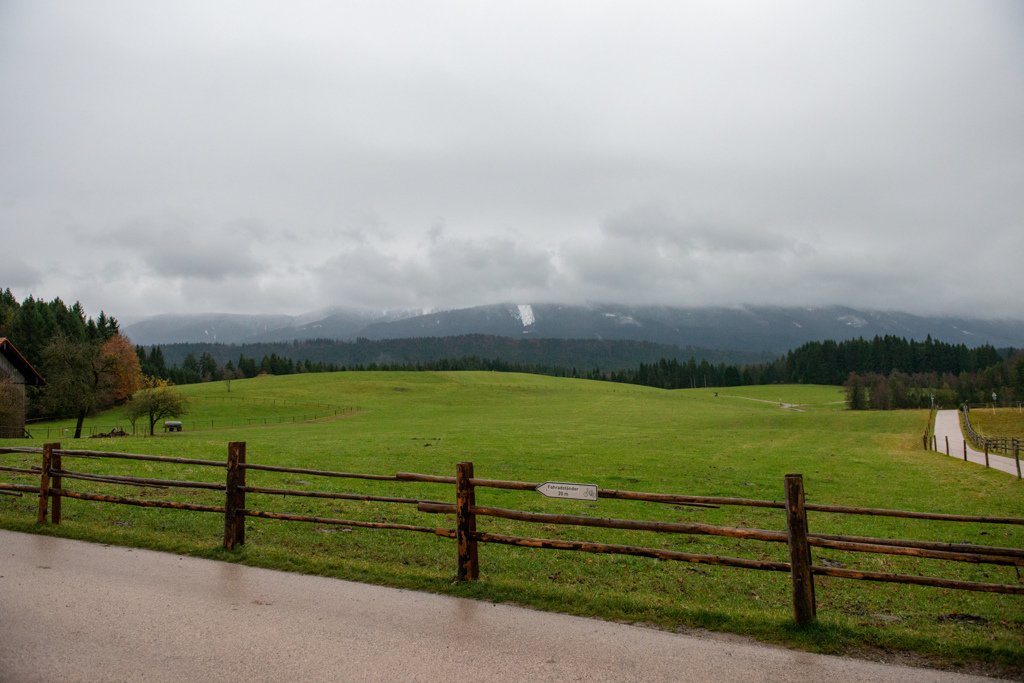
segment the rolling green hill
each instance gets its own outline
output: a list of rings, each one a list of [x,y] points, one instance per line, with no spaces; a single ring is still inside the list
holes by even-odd
[[[577,481],[616,489],[780,500],[784,474],[803,473],[809,502],[1024,518],[1024,490],[1015,478],[919,449],[929,414],[920,411],[846,412],[838,387],[779,385],[712,390],[667,391],[629,385],[506,373],[362,372],[268,377],[212,383],[180,388],[196,400],[181,434],[65,442],[65,446],[224,460],[229,441],[247,441],[248,462],[380,474],[402,471],[451,476],[458,461],[473,461],[477,477],[531,481]],[[827,652],[914,651],[947,663],[970,660],[1014,668],[1024,661],[1023,597],[817,578],[818,625],[801,630],[792,625],[788,575],[633,558],[482,545],[480,582],[454,585],[454,542],[429,535],[249,519],[247,545],[231,553],[219,548],[224,523],[220,515],[146,509],[67,500],[62,527],[35,527],[33,499],[0,496],[0,524],[5,528],[167,550],[257,565],[498,601],[511,601],[544,609],[675,627],[706,627]],[[545,512],[670,521],[694,521],[737,527],[785,529],[783,513],[766,508],[698,508],[602,499],[597,505],[543,498],[531,492],[478,490],[478,504]],[[500,533],[661,547],[696,553],[787,561],[786,546],[727,538],[533,525],[481,517],[479,528]],[[811,513],[812,532],[1024,546],[1024,528]],[[418,513],[414,506],[249,494],[248,506],[300,514],[452,527],[452,518]],[[815,557],[858,568],[1017,584],[1015,569],[814,549]],[[320,478],[249,471],[249,484],[453,501],[451,486]],[[78,470],[222,482],[223,470],[75,459]],[[116,488],[117,494],[218,504],[219,492]],[[937,620],[950,612],[984,616],[983,626]],[[6,455],[3,464],[38,465],[38,456]],[[291,422],[300,408],[322,411],[316,420]],[[255,419],[259,424],[219,428],[217,421]],[[96,490],[91,482],[73,482],[78,490]],[[112,424],[115,415],[93,417],[99,424]],[[356,409],[335,416],[327,406]],[[800,410],[782,409],[778,403],[799,404]],[[41,439],[2,445],[40,445]]]

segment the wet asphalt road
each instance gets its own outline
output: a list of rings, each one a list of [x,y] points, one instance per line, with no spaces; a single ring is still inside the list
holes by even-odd
[[[656,681],[949,681],[992,680],[813,654],[761,645],[736,637],[698,637],[514,607],[158,553],[0,530],[0,681],[246,681]]]

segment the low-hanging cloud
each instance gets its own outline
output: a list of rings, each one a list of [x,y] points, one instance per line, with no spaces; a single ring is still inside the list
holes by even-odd
[[[545,5],[398,1],[357,5],[249,3],[242,9],[185,1],[171,14],[149,3],[84,5],[41,1],[0,4],[0,221],[3,235],[0,284],[18,294],[65,298],[124,316],[183,311],[295,312],[335,305],[442,308],[504,301],[689,305],[713,304],[846,305],[924,313],[1024,317],[1024,277],[1017,262],[1024,249],[1024,10],[1001,0],[820,3],[805,0],[663,3],[632,6],[559,0]]]
[[[544,295],[556,271],[549,254],[526,243],[505,237],[489,237],[478,239],[444,238],[436,228],[430,231],[426,243],[420,242],[421,248],[401,255],[389,253],[375,246],[361,244],[338,253],[316,269],[320,292],[332,292],[335,301],[343,301],[349,305],[388,307],[434,307],[439,301],[452,305],[473,305],[480,301],[528,299]]]

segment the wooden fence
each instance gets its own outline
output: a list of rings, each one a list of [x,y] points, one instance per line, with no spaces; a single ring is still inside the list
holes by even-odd
[[[812,546],[852,552],[874,553],[1018,567],[1024,566],[1024,549],[992,546],[809,533],[807,512],[817,512],[991,524],[1024,525],[1024,519],[902,511],[805,503],[802,474],[784,476],[784,501],[776,501],[597,489],[597,497],[703,507],[736,506],[771,508],[786,512],[786,531],[726,527],[692,522],[681,523],[540,513],[476,505],[476,490],[489,488],[531,491],[539,489],[540,483],[475,478],[472,463],[457,463],[455,477],[398,472],[394,475],[357,474],[247,463],[245,442],[229,443],[226,461],[63,449],[56,443],[39,448],[0,448],[0,454],[41,454],[41,465],[28,468],[0,466],[0,471],[39,478],[38,486],[0,482],[0,493],[11,495],[38,494],[37,522],[60,524],[64,498],[213,513],[224,515],[223,546],[229,550],[244,544],[246,517],[428,533],[456,540],[457,579],[474,581],[479,577],[478,543],[494,543],[531,548],[628,555],[755,570],[786,572],[791,574],[794,620],[802,625],[815,619],[814,576],[920,585],[952,589],[1024,595],[1024,585],[1006,585],[813,565]],[[783,562],[687,553],[664,549],[569,540],[502,535],[476,529],[478,517],[491,517],[537,524],[649,531],[658,533],[709,535],[788,544],[790,562]],[[414,505],[422,513],[455,514],[455,528],[329,518],[252,509],[246,503],[246,493],[365,501]],[[251,486],[246,479],[248,470],[396,482],[425,482],[455,487],[455,502],[320,491],[291,490]],[[221,468],[226,472],[224,483],[171,480],[85,473],[64,469],[64,458],[109,458]],[[119,485],[175,487],[224,491],[224,505],[205,505],[87,493],[64,488],[64,480],[78,480]]]
[[[338,407],[332,406],[320,406],[325,409],[303,412],[295,411],[289,415],[283,415],[240,418],[216,418],[183,420],[185,426],[191,425],[191,431],[242,426],[282,424],[318,420],[360,411],[359,406]],[[135,425],[126,420],[118,424],[98,425],[83,425],[82,435],[89,438],[96,437],[130,435],[143,436],[149,433],[147,418],[140,418]],[[48,439],[74,435],[74,426],[58,426],[50,424],[27,425],[25,430],[5,432],[0,426],[0,438],[34,438],[32,433],[28,428],[30,425],[38,437]],[[162,429],[162,421],[157,426]],[[281,401],[282,406],[289,405]]]
[[[1015,460],[1018,478],[1022,478],[1022,473],[1020,461],[1020,449],[1024,443],[1024,439],[1016,437],[985,437],[978,434],[971,425],[969,414],[969,407],[966,403],[961,407],[967,438],[977,447],[984,450],[986,467],[989,467],[989,451],[1000,451],[1008,455],[1012,455]],[[965,446],[965,460],[966,458],[966,444]]]

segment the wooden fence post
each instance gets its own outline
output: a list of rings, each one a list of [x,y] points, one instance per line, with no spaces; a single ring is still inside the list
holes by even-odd
[[[51,457],[53,444],[44,444],[42,458],[40,480],[40,489],[37,520],[37,524],[45,524],[48,510],[48,497],[50,485],[50,477]]]
[[[968,460],[966,439],[964,439],[963,442],[963,447],[964,461]]]
[[[238,489],[245,485],[245,469],[238,466],[245,463],[245,442],[231,442],[228,446],[228,452],[225,499],[224,549],[231,550],[238,545],[244,545],[244,516],[237,515],[237,510],[245,508],[245,492]]]
[[[813,576],[811,572],[811,556],[807,538],[808,533],[802,474],[787,474],[784,478],[785,497],[793,595],[794,618],[797,624],[803,625],[812,622],[816,617],[816,609]]]
[[[946,453],[948,457],[950,454],[950,450],[949,437],[947,436],[945,437],[946,447]]]
[[[928,450],[928,438],[927,434],[922,435],[923,444],[923,448],[924,450]]]
[[[470,538],[470,533],[476,531],[476,523],[475,516],[471,510],[475,503],[475,493],[474,488],[470,481],[473,477],[473,466],[471,462],[462,462],[457,464],[456,480],[457,544],[458,563],[457,570],[457,581],[476,580],[479,575],[477,549],[477,541]]]
[[[51,522],[56,525],[60,525],[62,513],[61,497],[58,493],[51,495]],[[51,444],[52,448],[50,457],[51,469],[62,470],[62,465],[61,453],[59,453],[60,443]],[[62,476],[52,476],[51,488],[61,489],[62,485]]]
[[[1021,472],[1021,468],[1019,454],[1020,446],[1019,441],[1015,438],[1013,441],[1013,451],[1019,480],[1022,478]]]
[[[989,463],[989,448],[987,439],[986,438],[985,444],[985,448],[984,452],[985,458],[985,465],[987,469],[990,466]]]

